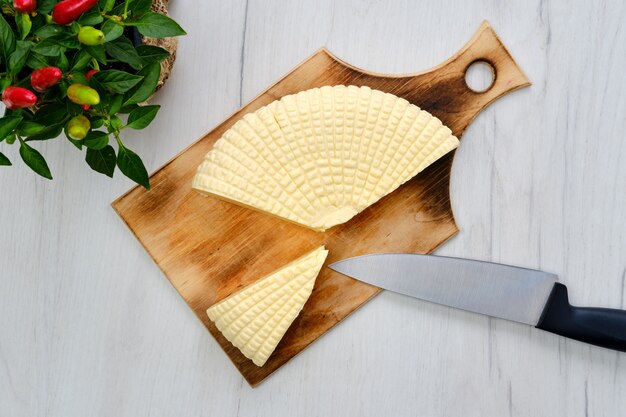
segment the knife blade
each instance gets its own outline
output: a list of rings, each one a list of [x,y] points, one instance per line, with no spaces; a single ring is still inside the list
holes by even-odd
[[[626,311],[605,308],[577,307],[570,305],[566,286],[557,281],[557,276],[547,272],[488,262],[430,255],[406,254],[371,254],[347,259],[328,265],[331,269],[355,279],[388,290],[420,299],[468,311],[522,323],[563,336],[599,346],[626,352]]]

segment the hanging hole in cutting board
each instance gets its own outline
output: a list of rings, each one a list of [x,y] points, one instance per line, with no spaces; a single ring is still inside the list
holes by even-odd
[[[487,91],[493,86],[495,79],[495,68],[488,62],[479,60],[474,62],[468,66],[465,75],[465,81],[469,89],[477,93],[482,93]]]

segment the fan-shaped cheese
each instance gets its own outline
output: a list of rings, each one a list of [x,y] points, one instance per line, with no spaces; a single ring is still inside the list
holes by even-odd
[[[266,212],[317,230],[323,230],[345,222],[401,185],[458,145],[459,141],[440,120],[403,99],[368,87],[344,86],[325,86],[286,96],[246,115],[232,126],[216,143],[199,167],[193,181],[193,187],[198,191]]]
[[[235,293],[207,310],[207,314],[227,339],[258,366],[263,366],[291,324],[299,314],[312,291],[317,276],[326,258],[328,252],[323,246],[290,263],[268,276]]]

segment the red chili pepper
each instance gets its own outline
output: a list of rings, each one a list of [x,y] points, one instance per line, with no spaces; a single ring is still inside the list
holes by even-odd
[[[85,75],[86,79],[89,81],[92,76],[93,75],[100,71],[97,69],[91,69],[93,70],[89,70]]]
[[[27,89],[20,87],[7,87],[2,94],[2,100],[6,107],[11,110],[29,107],[37,103],[37,97],[34,93]]]
[[[89,105],[82,105],[82,107],[84,111],[88,111],[89,110],[91,106]]]
[[[84,13],[90,9],[98,3],[98,0],[63,0],[56,4],[52,11],[53,20],[59,25],[65,25],[71,23],[79,18]]]
[[[44,92],[59,82],[63,76],[62,72],[59,68],[50,66],[52,67],[46,67],[34,70],[31,76],[31,85],[35,91],[40,92]]]
[[[37,3],[36,0],[13,0],[13,6],[16,11],[22,13],[31,13],[35,11],[37,7]]]

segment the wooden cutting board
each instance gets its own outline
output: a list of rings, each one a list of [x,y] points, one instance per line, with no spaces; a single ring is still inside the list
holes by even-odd
[[[197,167],[218,138],[242,116],[288,94],[326,85],[343,85],[369,86],[404,98],[441,119],[459,139],[473,118],[492,101],[509,92],[531,84],[488,24],[484,22],[469,43],[446,62],[428,71],[413,75],[391,76],[369,73],[342,62],[324,49],[319,50],[287,75],[153,174],[151,178],[152,191],[136,186],[114,202],[113,206],[181,295],[214,337],[250,385],[255,386],[339,322],[376,295],[380,290],[341,275],[327,268],[328,264],[348,257],[377,252],[400,252],[429,253],[458,232],[450,206],[449,181],[453,153],[449,154],[408,182],[348,222],[321,233],[216,199],[199,195],[190,186]],[[205,311],[211,305],[322,244],[330,251],[310,298],[264,367],[257,367],[226,340],[208,318]],[[493,68],[495,81],[487,91],[478,93],[468,88],[464,79],[467,68],[476,61],[483,61]]]

